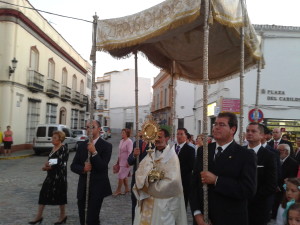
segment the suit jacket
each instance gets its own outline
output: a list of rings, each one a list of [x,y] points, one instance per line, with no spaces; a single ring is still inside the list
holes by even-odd
[[[136,160],[137,159],[133,157],[133,155],[134,151],[132,151],[130,155],[128,157],[127,161],[130,166],[134,165],[133,166],[133,174],[131,182],[131,186],[132,188],[135,183],[135,173],[137,169]],[[147,154],[148,144],[147,144],[143,153],[142,151],[141,154],[139,156],[139,161],[140,163]],[[143,140],[139,140],[139,148],[141,152],[142,150]],[[136,142],[134,142],[133,146],[133,150],[135,148],[136,144]]]
[[[288,141],[281,139],[278,145],[281,144],[288,144],[290,147],[290,154],[293,158],[294,157],[294,153],[292,143]],[[272,140],[267,143],[270,145],[273,149],[274,147],[274,140]]]
[[[90,160],[92,168],[90,175],[90,188],[89,193],[92,198],[103,198],[112,194],[112,192],[108,175],[108,165],[111,157],[112,151],[112,145],[101,138],[99,138],[95,145],[96,151],[97,149],[98,154],[93,157],[91,155]],[[84,166],[88,156],[88,152],[87,148],[88,140],[79,144],[71,166],[71,170],[75,173],[79,174],[79,177],[77,193],[77,198],[81,200],[85,198],[86,188],[86,180],[87,176],[86,173],[83,173]]]
[[[212,143],[208,145],[208,170],[219,177],[215,185],[208,185],[208,195],[209,217],[213,225],[248,225],[248,209],[247,211],[248,199],[253,197],[256,191],[257,178],[257,158],[254,151],[244,148],[233,141],[214,162],[216,143]],[[203,194],[200,173],[203,169],[203,147],[201,147],[198,152],[193,174],[192,183],[192,191],[190,197],[191,207],[193,214],[195,210],[200,210],[203,214]]]
[[[275,156],[275,157],[277,164],[277,183],[279,186],[279,181],[281,177],[281,164],[280,155],[279,151],[273,148],[267,143],[268,144],[264,147],[267,149],[272,152]]]
[[[194,165],[195,157],[195,149],[187,144],[188,143],[185,143],[180,150],[178,157],[179,158],[181,175],[183,189],[185,197],[187,197],[190,192],[191,182],[192,173]],[[174,147],[176,148],[176,144]]]
[[[295,158],[298,163],[299,165],[300,163],[300,150],[296,152],[296,150],[298,150],[297,148],[295,151]]]
[[[284,181],[284,179],[289,178],[297,177],[298,169],[298,164],[296,160],[289,156],[288,156],[281,166],[282,171],[282,175],[281,177],[279,186],[282,191],[284,191],[283,187]]]
[[[270,212],[272,208],[273,199],[273,195],[275,194],[278,182],[277,173],[277,167],[276,156],[272,152],[265,148],[261,146],[257,153],[257,191],[254,198],[250,199],[248,204],[248,208],[249,218],[250,224],[263,224],[268,222],[270,218]]]

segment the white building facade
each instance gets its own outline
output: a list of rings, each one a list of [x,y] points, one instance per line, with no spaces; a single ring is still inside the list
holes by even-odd
[[[127,69],[123,71],[114,71],[107,73],[102,77],[98,77],[96,82],[98,95],[96,102],[96,107],[95,118],[98,118],[103,125],[109,126],[112,130],[112,132],[120,132],[124,128],[129,128],[134,131],[135,129],[136,114],[135,105],[135,69]],[[145,119],[150,113],[151,91],[151,80],[148,78],[138,77],[138,116],[139,126],[140,128]]]
[[[0,103],[1,107],[0,118],[1,131],[5,130],[7,125],[10,125],[14,134],[14,148],[19,149],[30,148],[36,125],[43,123],[58,123],[65,124],[73,128],[83,127],[86,114],[87,97],[86,93],[87,89],[87,76],[90,76],[88,71],[90,66],[54,28],[36,11],[3,3],[0,3],[0,71]],[[18,5],[33,8],[27,0],[20,1],[12,0],[11,3]],[[13,72],[11,60],[17,59],[16,69]]]
[[[278,127],[285,133],[289,134],[293,143],[296,137],[300,137],[300,93],[299,89],[300,77],[300,65],[299,61],[300,57],[300,28],[270,25],[255,25],[256,32],[263,37],[262,49],[265,61],[265,65],[260,74],[258,96],[259,119],[271,129]],[[203,104],[203,92],[202,85],[188,84],[184,88],[177,84],[176,91],[176,111],[176,115],[175,124],[177,127],[179,122],[193,134],[198,134],[202,132]],[[208,94],[209,133],[211,133],[212,125],[217,114],[221,111],[230,111],[235,112],[239,118],[240,83],[239,76],[233,79],[209,85]],[[257,70],[253,69],[245,74],[244,85],[244,118],[243,126],[245,131],[247,124],[253,120],[253,111],[256,101],[257,74]],[[193,109],[194,119],[191,123],[191,109]],[[189,111],[182,111],[182,106]],[[191,102],[194,104],[191,108]]]

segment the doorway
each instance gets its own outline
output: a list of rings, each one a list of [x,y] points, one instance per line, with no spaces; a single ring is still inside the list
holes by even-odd
[[[66,108],[62,107],[60,110],[59,119],[59,123],[62,124],[66,125]]]

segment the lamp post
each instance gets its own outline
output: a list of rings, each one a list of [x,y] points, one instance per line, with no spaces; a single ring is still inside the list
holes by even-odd
[[[12,61],[11,60],[12,64],[12,68],[10,65],[9,68],[9,78],[13,72],[14,73],[15,70],[17,66],[17,62],[18,62],[15,57],[14,57]]]

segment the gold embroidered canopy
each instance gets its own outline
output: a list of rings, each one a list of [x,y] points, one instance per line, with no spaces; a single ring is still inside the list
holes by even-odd
[[[202,5],[205,4],[200,0],[168,0],[141,12],[126,17],[103,20],[99,20],[97,27],[96,49],[107,52],[114,57],[119,58],[125,57],[136,51],[143,52],[149,60],[153,64],[170,72],[174,60],[175,62],[175,73],[185,79],[197,81],[201,81],[203,77],[203,14],[204,14]],[[246,20],[243,24],[242,15],[242,9],[240,0],[211,0],[211,7],[210,24],[208,69],[210,82],[225,78],[239,72],[240,68],[240,28],[244,23],[245,29],[245,69],[249,68],[254,65],[261,56],[259,48],[259,41],[246,13]]]

